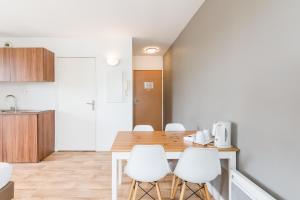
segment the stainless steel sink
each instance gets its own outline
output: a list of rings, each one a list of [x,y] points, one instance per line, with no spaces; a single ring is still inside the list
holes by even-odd
[[[0,112],[3,113],[13,112],[15,111],[9,110],[1,110]]]

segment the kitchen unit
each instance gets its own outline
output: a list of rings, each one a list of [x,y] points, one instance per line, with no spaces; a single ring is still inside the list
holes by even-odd
[[[0,81],[5,82],[53,82],[55,78],[54,75],[54,53],[44,48],[0,48]]]
[[[47,111],[39,111],[19,110],[15,112],[11,111],[0,111],[0,161],[5,162],[15,163],[38,162],[44,159],[54,151],[55,131],[55,112],[51,110]]]

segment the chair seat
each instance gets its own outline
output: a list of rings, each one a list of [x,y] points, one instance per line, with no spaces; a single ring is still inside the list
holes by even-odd
[[[133,132],[140,132],[138,131],[142,132],[145,132],[154,131],[153,127],[150,125],[136,125],[133,130]]]
[[[163,178],[169,173],[172,171],[170,170],[160,170],[156,168],[152,168],[151,170],[151,165],[149,168],[145,168],[140,170],[139,173],[131,173],[128,169],[128,164],[127,164],[124,169],[124,173],[128,175],[130,178],[140,182],[154,182],[159,180]],[[142,174],[144,175],[141,175]]]
[[[162,146],[158,145],[137,145],[132,149],[130,157],[127,164],[125,168],[125,173],[131,178],[137,181],[142,182],[154,182],[159,180],[166,176],[171,171],[166,159],[164,150]]]
[[[174,175],[172,183],[171,195],[171,199],[174,199],[180,181],[182,184],[180,196],[180,200],[183,200],[186,187],[190,189],[187,184],[187,182],[202,185],[204,189],[205,193],[205,200],[211,200],[210,195],[206,183],[214,180],[217,176],[221,174],[221,168],[219,154],[217,149],[213,148],[200,148],[190,147],[185,150],[180,158],[174,171]],[[197,191],[193,191],[193,195],[198,196]]]
[[[191,147],[186,149],[183,154],[176,167],[174,171],[174,174],[183,180],[186,181],[199,184],[204,183],[211,181],[221,174],[221,170],[220,161],[219,157],[218,150],[211,148],[212,149],[206,148],[195,148]]]
[[[131,185],[128,200],[135,200],[137,192],[138,186],[142,189],[145,194],[143,196],[147,195],[154,199],[149,193],[149,191],[144,190],[139,184],[142,182],[154,182],[153,186],[150,190],[155,187],[157,192],[158,200],[162,200],[161,195],[160,188],[158,182],[161,179],[171,172],[166,157],[164,149],[161,145],[135,145],[132,150],[127,164],[125,168],[125,172],[129,177],[133,179]]]
[[[186,130],[184,126],[180,123],[168,123],[165,128],[165,131],[184,131]]]

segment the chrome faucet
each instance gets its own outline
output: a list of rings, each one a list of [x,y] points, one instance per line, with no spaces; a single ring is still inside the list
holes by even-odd
[[[13,95],[8,95],[7,94],[6,99],[11,98],[14,100],[14,104],[11,108],[10,106],[10,110],[16,112],[17,110],[17,98]]]

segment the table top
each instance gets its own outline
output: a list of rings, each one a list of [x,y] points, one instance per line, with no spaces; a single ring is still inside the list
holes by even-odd
[[[184,136],[185,136],[197,133],[195,131],[173,132],[158,131],[150,132],[135,132],[129,131],[125,132],[121,131],[123,132],[118,132],[117,136],[115,139],[111,149],[112,152],[130,152],[133,146],[138,144],[143,145],[148,145],[159,144],[163,146],[166,152],[182,152],[188,147],[217,148],[213,144],[203,145],[197,144],[190,142],[184,141]],[[234,146],[229,148],[218,148],[219,151],[226,152],[237,152],[240,150]]]

